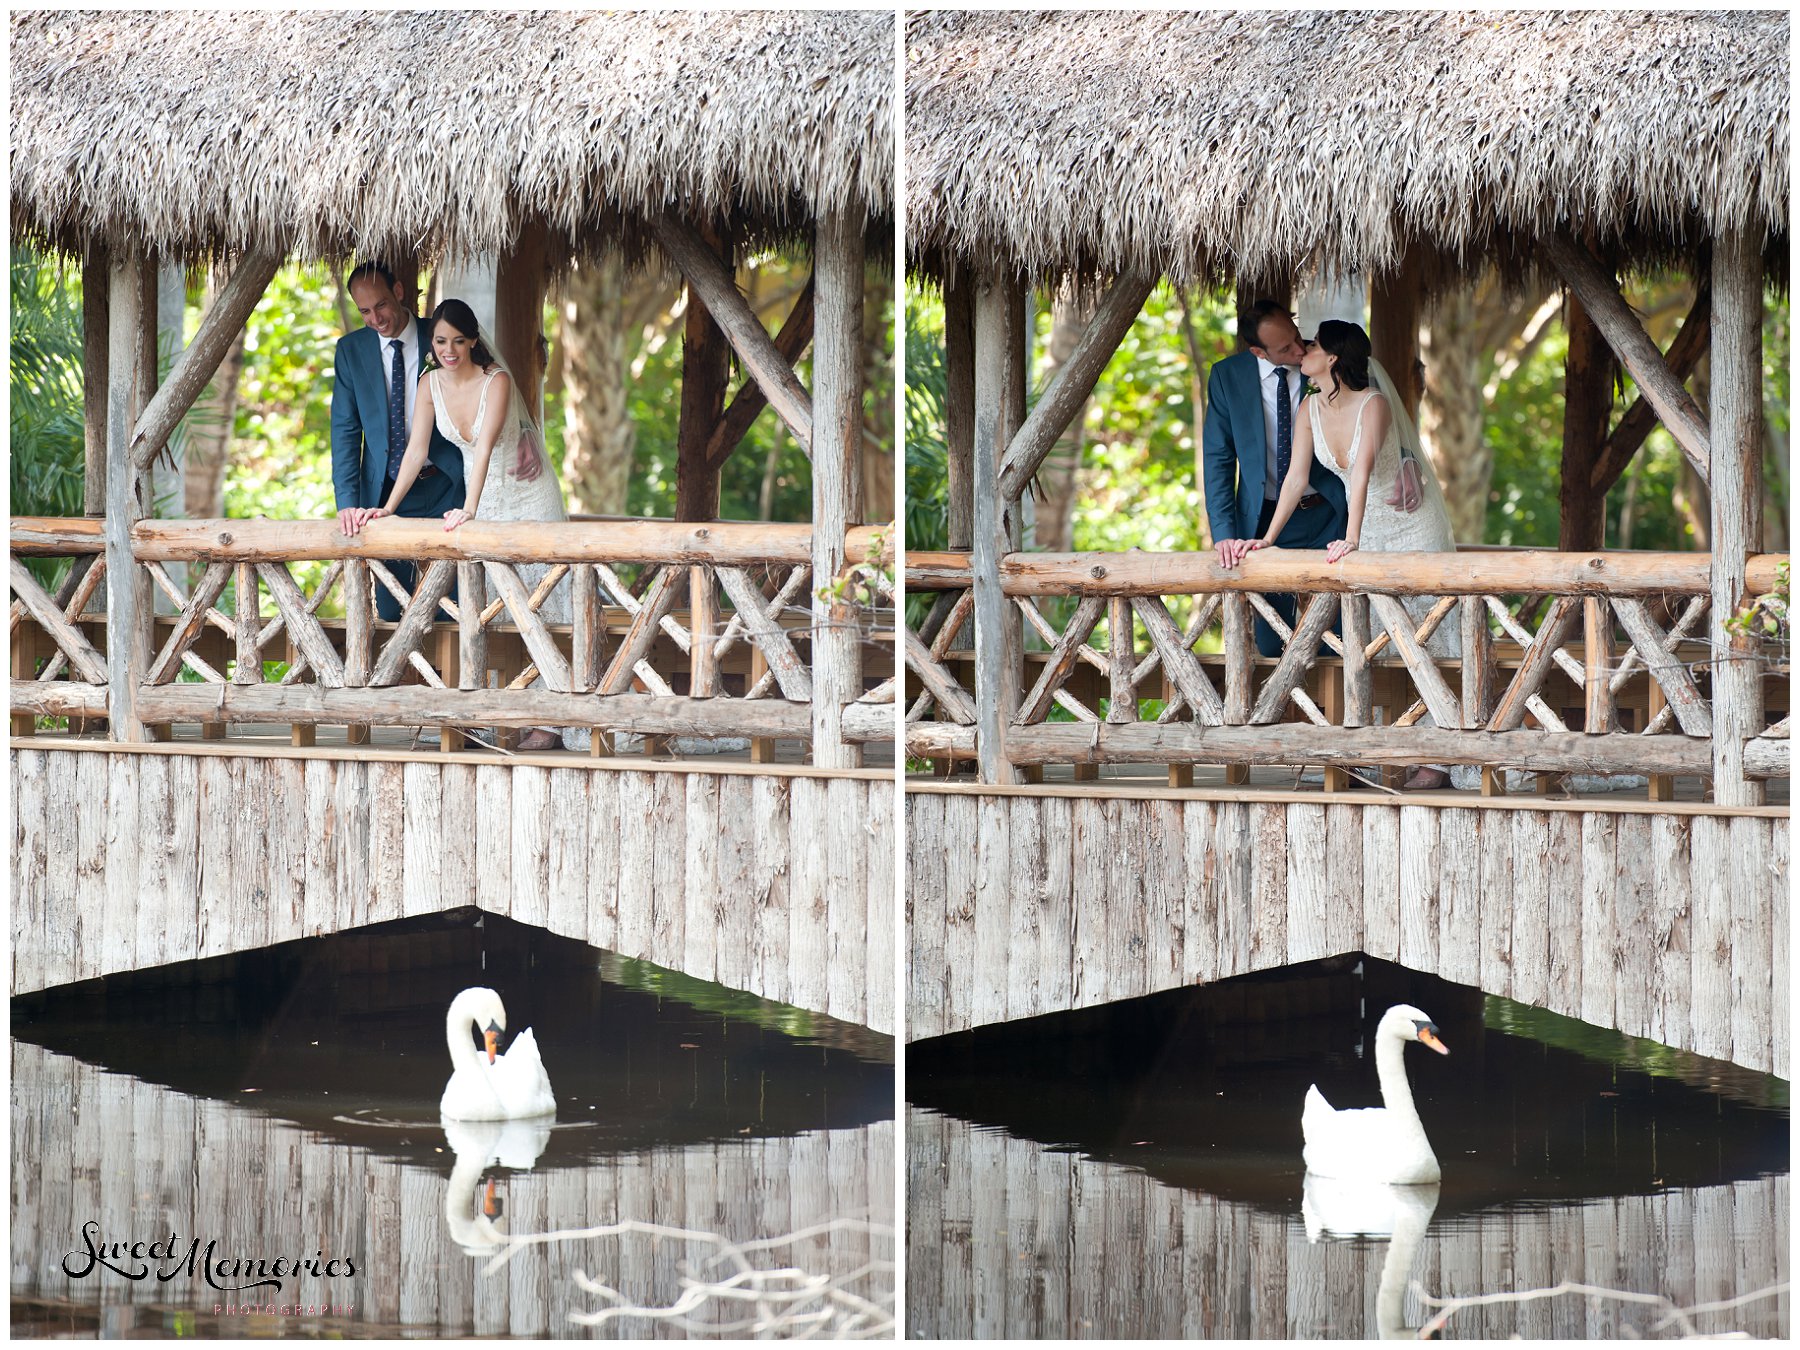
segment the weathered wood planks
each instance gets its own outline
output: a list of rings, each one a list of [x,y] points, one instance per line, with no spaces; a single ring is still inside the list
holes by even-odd
[[[1647,809],[1641,802],[1550,810],[1540,802],[1481,806],[1231,799],[1170,791],[1106,797],[1031,790],[966,791],[914,783],[907,793],[908,1037],[914,1040],[1357,951],[1636,1035],[1765,1070],[1785,1061],[1787,1036],[1770,1029],[1788,1007],[1782,982],[1787,916],[1787,821],[1779,816]]]
[[[870,775],[715,773],[692,769],[621,770],[392,757],[371,759],[54,750],[15,750],[13,993],[472,905],[660,965],[891,1033],[899,1024],[894,985],[894,786]]]

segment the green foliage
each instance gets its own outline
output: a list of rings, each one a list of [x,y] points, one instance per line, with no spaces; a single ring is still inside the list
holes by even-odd
[[[944,345],[944,320],[941,296],[909,285],[905,337],[907,380],[905,394],[906,545],[909,550],[931,551],[948,547],[947,508],[947,373]]]
[[[1784,560],[1777,567],[1775,587],[1768,593],[1755,598],[1750,604],[1726,620],[1725,626],[1730,632],[1777,640],[1785,646],[1790,639],[1789,614],[1789,589],[1790,563]]]
[[[80,516],[84,508],[83,316],[79,276],[22,246],[11,249],[10,298],[11,333],[9,442],[11,509],[15,515]]]

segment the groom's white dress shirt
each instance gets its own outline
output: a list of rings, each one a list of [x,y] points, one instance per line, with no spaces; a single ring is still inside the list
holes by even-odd
[[[1271,501],[1279,498],[1281,483],[1277,470],[1277,455],[1276,451],[1277,387],[1273,374],[1278,370],[1286,370],[1288,391],[1291,404],[1290,410],[1296,417],[1304,381],[1297,368],[1278,366],[1257,355],[1256,360],[1259,376],[1259,385],[1264,415],[1265,441],[1265,465],[1264,498]],[[1297,427],[1297,420],[1291,424]]]
[[[416,405],[421,369],[421,349],[418,337],[418,322],[409,322],[404,327],[400,337],[404,367],[405,415],[405,431],[410,438],[413,413]],[[375,333],[379,343],[380,367],[384,389],[391,400],[392,340]]]

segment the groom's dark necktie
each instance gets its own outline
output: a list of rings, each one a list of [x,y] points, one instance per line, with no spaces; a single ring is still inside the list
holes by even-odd
[[[402,340],[393,338],[390,342],[392,357],[388,409],[388,457],[385,474],[385,484],[390,485],[395,481],[404,452],[406,439],[405,396],[405,366]]]
[[[1288,369],[1284,366],[1276,366],[1274,373],[1277,385],[1276,408],[1276,438],[1275,443],[1277,483],[1277,496],[1288,472],[1291,461],[1293,432],[1291,403],[1288,387]]]

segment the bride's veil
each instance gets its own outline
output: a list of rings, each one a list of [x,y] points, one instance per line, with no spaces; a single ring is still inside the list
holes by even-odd
[[[1395,431],[1404,450],[1415,458],[1420,468],[1419,479],[1423,498],[1418,509],[1431,511],[1449,521],[1447,505],[1433,462],[1424,452],[1417,428],[1397,390],[1391,377],[1379,361],[1371,358],[1367,363],[1372,378],[1387,402]]]
[[[550,472],[550,465],[541,428],[524,399],[520,383],[484,323],[478,326],[479,340],[497,367],[507,375],[510,394],[507,425],[521,428],[519,439],[508,444],[496,443],[496,455],[504,448],[508,453],[508,472],[516,473],[518,465],[526,461],[527,454],[535,456],[542,471]]]

